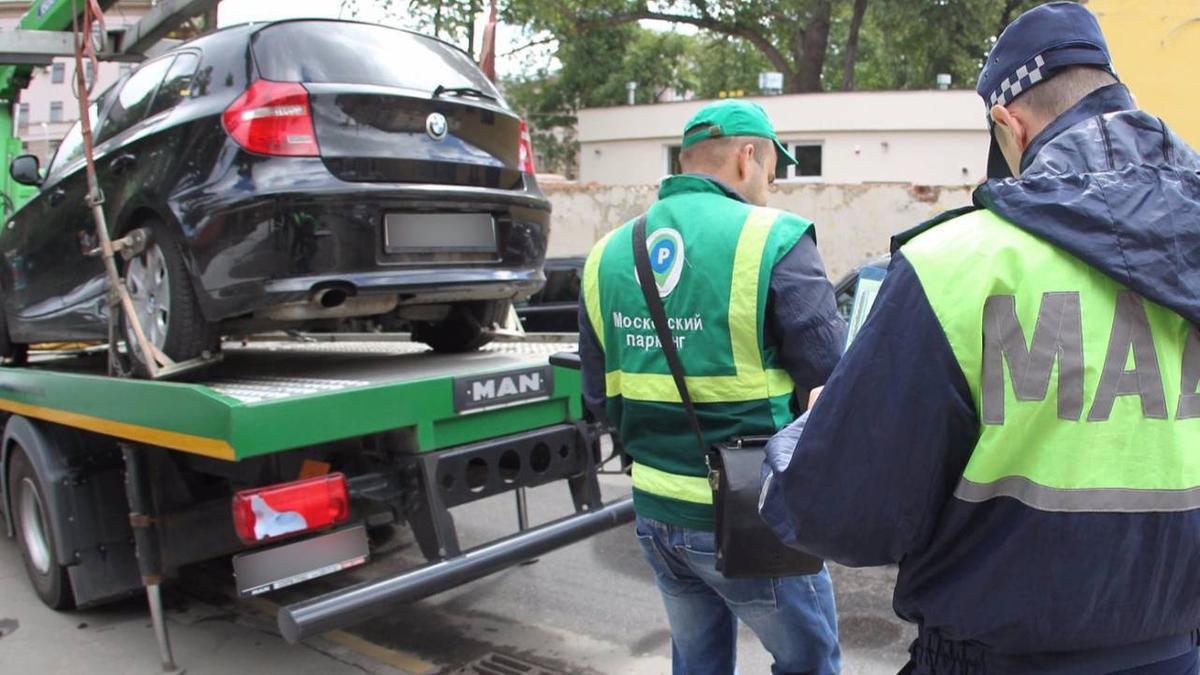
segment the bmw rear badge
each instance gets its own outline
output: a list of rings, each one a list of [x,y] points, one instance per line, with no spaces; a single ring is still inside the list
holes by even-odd
[[[448,130],[448,123],[446,118],[443,114],[435,112],[429,115],[426,121],[426,129],[429,135],[435,140],[441,140],[446,137]]]

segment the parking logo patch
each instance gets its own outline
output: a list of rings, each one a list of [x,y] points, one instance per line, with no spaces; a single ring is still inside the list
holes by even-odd
[[[664,228],[655,231],[649,235],[647,243],[651,266],[660,297],[667,297],[677,286],[681,276],[685,260],[685,253],[683,239],[678,231],[668,228]]]

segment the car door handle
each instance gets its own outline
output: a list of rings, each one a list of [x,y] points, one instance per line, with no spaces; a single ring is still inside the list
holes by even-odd
[[[61,188],[56,188],[49,194],[48,201],[51,206],[54,206],[62,202],[66,195],[66,191]]]
[[[133,167],[136,163],[136,156],[131,154],[126,153],[118,156],[109,163],[110,170],[115,174],[121,174]]]

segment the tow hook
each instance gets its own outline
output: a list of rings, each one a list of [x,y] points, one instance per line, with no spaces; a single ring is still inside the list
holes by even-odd
[[[119,253],[124,260],[128,261],[144,252],[152,234],[148,228],[138,228],[131,231],[123,237],[112,242],[114,253]],[[98,246],[85,252],[88,257],[97,257],[101,255],[101,250]]]

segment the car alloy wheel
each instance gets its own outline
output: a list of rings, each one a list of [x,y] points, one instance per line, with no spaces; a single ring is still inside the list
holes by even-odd
[[[29,477],[24,477],[20,484],[20,493],[18,497],[18,525],[21,529],[22,539],[30,562],[37,572],[44,575],[50,572],[52,561],[42,501],[34,481]]]
[[[126,271],[126,282],[136,315],[149,342],[160,350],[164,348],[167,339],[171,307],[170,274],[165,256],[158,243],[154,242],[148,245],[143,253],[129,261]],[[128,333],[132,334],[131,326]]]

